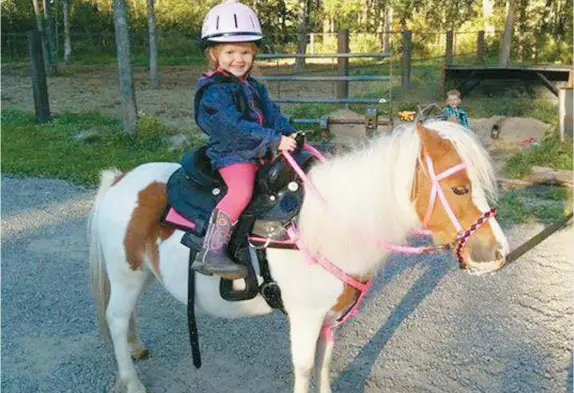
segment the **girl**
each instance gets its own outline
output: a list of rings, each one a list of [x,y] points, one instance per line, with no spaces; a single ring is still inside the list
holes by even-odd
[[[257,49],[256,43],[262,39],[260,23],[256,14],[251,8],[234,0],[228,0],[212,8],[205,17],[202,28],[202,42],[205,46],[211,70],[201,76],[197,84],[194,103],[196,124],[208,135],[207,152],[213,167],[219,171],[228,188],[227,194],[217,205],[212,213],[203,246],[192,265],[192,269],[207,275],[216,274],[226,279],[238,279],[248,276],[246,267],[233,262],[228,256],[227,247],[234,225],[251,199],[258,165],[267,154],[274,151],[292,151],[296,146],[296,141],[291,136],[295,131],[268,96],[267,89],[250,76]]]

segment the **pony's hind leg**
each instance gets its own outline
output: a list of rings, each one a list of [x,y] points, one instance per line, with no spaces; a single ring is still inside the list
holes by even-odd
[[[123,271],[115,277],[110,274],[110,285],[111,289],[110,300],[106,312],[106,317],[112,339],[119,372],[118,381],[116,387],[116,392],[137,393],[145,393],[145,389],[137,375],[132,358],[133,351],[139,349],[139,353],[145,350],[136,332],[135,315],[135,307],[142,291],[145,287],[151,273],[147,271],[139,270],[135,271]]]
[[[129,323],[128,334],[128,343],[130,350],[130,354],[133,359],[147,359],[149,356],[149,351],[141,340],[139,334],[137,322],[136,313],[137,303],[130,317]],[[153,279],[153,274],[148,274],[145,281],[140,293],[146,290]]]

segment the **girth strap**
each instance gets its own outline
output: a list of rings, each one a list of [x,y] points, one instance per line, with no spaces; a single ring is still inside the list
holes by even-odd
[[[188,291],[187,308],[188,326],[190,343],[192,351],[193,363],[198,370],[201,366],[201,357],[198,336],[195,314],[195,270],[192,269],[191,266],[195,258],[196,252],[190,250],[188,265]]]

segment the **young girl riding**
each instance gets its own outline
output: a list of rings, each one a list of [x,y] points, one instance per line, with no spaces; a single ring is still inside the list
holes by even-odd
[[[269,152],[294,150],[296,142],[292,135],[295,131],[280,111],[277,105],[270,100],[267,89],[250,76],[257,49],[257,43],[263,38],[259,18],[251,8],[234,0],[228,0],[210,9],[203,22],[201,37],[205,46],[210,68],[197,82],[194,104],[196,124],[208,135],[207,152],[213,167],[218,170],[227,186],[227,194],[216,206],[211,216],[202,249],[198,253],[192,265],[192,269],[207,275],[216,274],[226,279],[239,279],[247,276],[247,267],[234,263],[228,256],[227,247],[234,226],[251,199],[257,170]]]

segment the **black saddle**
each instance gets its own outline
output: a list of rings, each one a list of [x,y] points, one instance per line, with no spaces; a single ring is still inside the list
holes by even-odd
[[[232,236],[228,248],[230,258],[236,262],[247,266],[249,273],[245,280],[245,289],[240,291],[233,290],[231,281],[221,279],[220,290],[221,296],[225,299],[231,301],[248,300],[267,290],[259,287],[252,261],[254,253],[249,250],[248,236],[252,234],[261,237],[286,240],[285,225],[299,213],[304,194],[303,183],[283,157],[279,157],[272,162],[260,168],[257,172],[252,200],[241,216]],[[186,231],[182,243],[190,248],[190,252],[195,254],[201,248],[211,213],[217,204],[226,194],[227,188],[218,171],[212,169],[210,160],[206,154],[206,146],[202,146],[187,153],[182,160],[182,167],[172,174],[167,184],[168,205],[161,223]],[[306,173],[315,160],[312,154],[299,148],[291,155]],[[262,275],[270,277],[264,270],[266,264],[265,255],[258,252],[257,257]],[[189,222],[168,220],[169,214],[172,209]],[[280,294],[271,294],[271,298],[280,297]],[[270,283],[266,282],[262,286],[268,288]]]
[[[206,154],[206,146],[202,146],[187,153],[182,160],[182,167],[172,174],[167,184],[168,203],[181,215],[193,223],[193,228],[187,227],[179,228],[191,232],[199,237],[203,237],[207,229],[209,218],[215,206],[226,194],[227,188],[218,171],[212,169],[209,159]],[[252,200],[243,213],[240,221],[244,219],[270,221],[288,221],[298,214],[301,205],[303,194],[303,189],[301,181],[288,163],[281,156],[271,163],[260,168],[256,175],[255,185]],[[298,150],[292,156],[306,172],[314,160],[312,154],[302,150]]]

